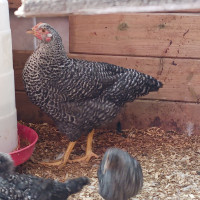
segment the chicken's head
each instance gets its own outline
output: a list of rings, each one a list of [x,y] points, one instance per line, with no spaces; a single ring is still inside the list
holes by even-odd
[[[27,33],[32,34],[38,39],[44,42],[50,42],[52,40],[53,32],[52,34],[51,30],[54,31],[54,29],[49,25],[45,23],[39,22],[41,23],[39,23],[32,28],[33,29],[27,30],[26,34]]]
[[[117,153],[119,152],[115,152],[115,148],[112,148],[108,149],[108,150],[105,156],[104,172],[104,173],[108,170],[116,170],[119,165],[121,161],[120,162],[120,157]]]

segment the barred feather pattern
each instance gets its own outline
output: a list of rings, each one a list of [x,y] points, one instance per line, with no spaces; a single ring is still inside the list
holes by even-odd
[[[134,196],[138,194],[138,193],[141,189],[143,185],[143,175],[141,166],[139,162],[126,152],[121,150],[117,148],[109,148],[104,155],[99,167],[98,172],[99,190],[99,194],[106,200],[128,200],[129,198]]]
[[[87,134],[93,129],[112,120],[117,114],[122,106],[127,102],[131,102],[136,98],[147,94],[152,91],[157,91],[163,84],[150,76],[144,74],[132,69],[128,69],[118,66],[101,62],[93,62],[84,60],[72,59],[68,58],[62,44],[62,40],[58,33],[49,25],[44,23],[42,27],[47,29],[53,36],[52,40],[46,43],[41,41],[38,47],[28,60],[25,65],[23,72],[23,78],[26,92],[32,102],[39,107],[51,117],[55,122],[60,131],[64,133],[69,137],[70,141],[75,141],[83,134]]]
[[[30,175],[20,174],[15,174],[10,174],[4,177],[5,178],[0,177],[0,199],[11,200],[61,200],[66,199],[72,194],[74,194],[80,191],[83,187],[89,183],[89,179],[86,177],[82,177],[76,178],[69,180],[64,183],[56,181],[49,179],[45,179]]]
[[[14,169],[13,160],[4,153],[0,153],[0,160],[2,160],[0,169],[0,200],[61,200],[66,199],[72,194],[79,192],[85,185],[89,184],[89,179],[86,177],[81,177],[68,180],[64,183],[62,182],[56,181],[52,179],[46,179],[31,175],[21,174],[15,173],[14,171],[10,171],[11,168]],[[1,170],[7,166],[2,172]]]

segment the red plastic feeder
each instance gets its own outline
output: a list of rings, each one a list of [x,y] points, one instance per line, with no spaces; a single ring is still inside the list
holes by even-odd
[[[18,123],[18,143],[18,150],[16,150],[10,153],[11,156],[14,162],[15,166],[19,165],[27,161],[31,156],[34,150],[35,146],[35,145],[38,139],[38,136],[36,132],[32,129],[28,127]]]

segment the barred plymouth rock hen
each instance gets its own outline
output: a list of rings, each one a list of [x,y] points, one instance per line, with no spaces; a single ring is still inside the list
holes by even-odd
[[[98,156],[92,152],[92,141],[95,128],[103,124],[112,120],[117,114],[122,106],[127,102],[131,102],[136,98],[147,94],[152,91],[156,91],[162,87],[162,83],[150,76],[144,74],[132,69],[128,69],[107,63],[99,62],[92,62],[84,60],[72,59],[68,58],[62,43],[62,39],[53,27],[45,23],[39,23],[26,33],[32,33],[40,42],[38,47],[26,62],[23,72],[23,78],[26,92],[33,103],[38,106],[52,118],[60,131],[68,136],[70,143],[62,160],[48,164],[55,165],[63,165],[69,160],[69,156],[76,142],[82,134],[88,134],[86,154],[83,158],[72,161],[80,161],[84,160],[89,161],[92,156]]]
[[[142,169],[139,162],[131,156],[126,152],[116,148],[111,148],[106,151],[106,152],[100,164],[98,171],[99,188],[99,192],[102,197],[107,200],[126,200],[136,195],[141,189],[143,185],[143,176]]]
[[[53,179],[45,179],[35,176],[22,174],[18,174],[14,172],[14,167],[13,162],[10,155],[4,153],[0,153],[0,200],[65,200],[69,196],[80,191],[83,187],[89,183],[89,179],[86,177],[81,177],[69,180],[64,183],[52,180]]]

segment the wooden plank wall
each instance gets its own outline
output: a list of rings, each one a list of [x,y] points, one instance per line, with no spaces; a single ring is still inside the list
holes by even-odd
[[[164,83],[164,87],[157,93],[152,93],[146,96],[126,105],[122,110],[118,117],[108,127],[116,127],[116,123],[120,121],[123,128],[129,128],[133,127],[140,128],[145,128],[153,126],[157,126],[168,130],[173,130],[189,134],[193,133],[200,134],[200,104],[200,59],[200,33],[199,29],[200,19],[200,14],[180,13],[153,13],[151,14],[123,14],[107,15],[85,16],[70,16],[69,21],[70,25],[69,52],[70,57],[111,63],[129,68],[133,68],[145,73],[149,74],[160,80]],[[16,98],[18,113],[18,119],[31,122],[47,122],[51,123],[53,122],[36,107],[30,103],[24,91],[21,75],[22,69],[27,58],[31,52],[14,51],[14,62],[16,86]]]
[[[70,56],[74,58],[78,58],[90,60],[107,62],[130,68],[134,68],[142,72],[152,75],[164,83],[164,87],[157,93],[153,93],[125,106],[115,123],[120,120],[123,128],[129,128],[133,126],[139,128],[144,128],[152,126],[158,126],[168,130],[174,130],[187,133],[188,134],[195,133],[199,134],[200,130],[199,120],[200,107],[199,103],[200,99],[200,33],[199,29],[200,19],[200,14],[180,13],[156,13],[146,14],[125,14],[86,16],[70,16]]]
[[[31,54],[33,52],[29,51],[20,51],[14,50],[13,53],[13,61],[14,65],[15,81],[16,98],[16,102],[17,114],[18,120],[22,120],[25,122],[40,123],[47,122],[51,124],[53,124],[52,120],[36,106],[31,103],[24,90],[24,87],[22,77],[22,71],[26,61]]]

